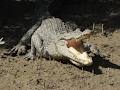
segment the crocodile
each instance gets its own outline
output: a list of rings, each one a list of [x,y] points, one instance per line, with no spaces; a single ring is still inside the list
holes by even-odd
[[[31,39],[31,44],[30,42],[31,47],[30,52],[24,57],[27,59],[36,59],[34,58],[38,55],[47,58],[51,57],[57,59],[63,59],[61,60],[67,59],[77,66],[87,66],[92,65],[93,61],[92,62],[92,57],[86,52],[89,52],[93,54],[91,55],[97,54],[97,55],[99,54],[99,50],[97,49],[95,45],[91,44],[88,42],[84,42],[84,39],[88,38],[91,34],[91,30],[86,30],[82,32],[77,26],[77,25],[69,23],[70,22],[66,23],[65,22],[58,18],[53,17],[50,17],[43,19],[42,22],[39,22],[32,27],[23,37],[17,45],[11,49],[8,53],[4,53],[4,55],[22,54],[26,54],[27,48],[26,48],[28,44],[30,41]]]
[[[36,55],[37,54],[42,57],[48,58],[51,57],[55,59],[67,59],[75,65],[80,67],[83,66],[88,66],[92,65],[93,61],[92,62],[92,57],[90,57],[85,49],[85,48],[89,48],[90,51],[96,54],[97,53],[96,49],[94,49],[92,45],[90,47],[90,44],[82,42],[84,41],[82,40],[90,36],[91,32],[90,30],[86,30],[82,32],[79,28],[74,29],[76,28],[71,27],[66,23],[64,23],[61,19],[52,17],[53,18],[50,18],[43,20],[41,25],[33,34],[31,38],[31,47],[30,51],[25,57],[25,58],[30,59],[35,59]]]

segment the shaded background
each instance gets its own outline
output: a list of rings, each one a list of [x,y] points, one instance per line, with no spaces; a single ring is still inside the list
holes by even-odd
[[[93,23],[99,24],[103,23],[104,25],[104,29],[107,31],[112,31],[116,29],[119,29],[120,23],[120,1],[118,0],[0,0],[0,36],[5,38],[9,36],[10,39],[10,37],[13,39],[17,38],[15,41],[19,40],[18,38],[21,38],[25,32],[35,24],[40,18],[44,16],[45,17],[52,15],[53,16],[61,18],[66,21],[72,21],[78,24],[80,27],[91,28]]]
[[[77,17],[78,22],[82,22],[88,20],[86,19],[90,19],[86,22],[98,22],[99,24],[100,20],[102,22],[106,22],[114,18],[115,22],[118,18],[120,15],[120,1],[118,0],[1,0],[0,3],[0,7],[1,15],[0,13],[1,18],[5,17],[14,19],[15,18],[21,18],[25,16],[27,14],[32,14],[29,16],[33,16],[37,13],[38,16],[40,17],[44,12],[49,11],[51,15],[57,16],[57,17],[70,19],[75,20]],[[38,14],[39,12],[39,16]],[[36,18],[35,16],[34,18]],[[117,18],[116,20],[115,19],[116,18]],[[115,24],[117,24],[116,22]]]

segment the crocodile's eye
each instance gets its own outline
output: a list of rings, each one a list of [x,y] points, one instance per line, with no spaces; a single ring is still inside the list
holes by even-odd
[[[65,40],[67,41],[67,46],[68,48],[72,47],[78,51],[82,53],[85,51],[83,44],[83,42],[81,40],[77,39],[69,39]]]

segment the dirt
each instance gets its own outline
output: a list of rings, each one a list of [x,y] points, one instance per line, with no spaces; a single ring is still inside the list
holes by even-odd
[[[120,32],[118,31],[119,32],[114,32],[110,35],[107,36],[107,37],[100,34],[93,35],[88,41],[93,43],[97,45],[97,46],[104,55],[106,55],[106,58],[102,58],[98,56],[94,57],[94,64],[90,67],[79,68],[69,63],[62,63],[55,60],[47,60],[43,58],[34,60],[27,61],[22,58],[25,56],[9,57],[11,56],[4,58],[0,58],[0,90],[120,90],[120,41]],[[0,53],[2,53],[7,50],[2,48],[1,49]]]

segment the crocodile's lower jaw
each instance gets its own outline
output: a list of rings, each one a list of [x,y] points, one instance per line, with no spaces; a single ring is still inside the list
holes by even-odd
[[[92,57],[89,57],[87,53],[85,52],[81,53],[76,50],[72,47],[70,47],[69,50],[73,55],[75,58],[76,59],[72,60],[73,62],[71,63],[79,65],[77,64],[79,64],[83,66],[89,66],[93,64]]]
[[[70,60],[72,63],[73,64],[79,67],[83,67],[84,65],[77,62],[73,60]]]

